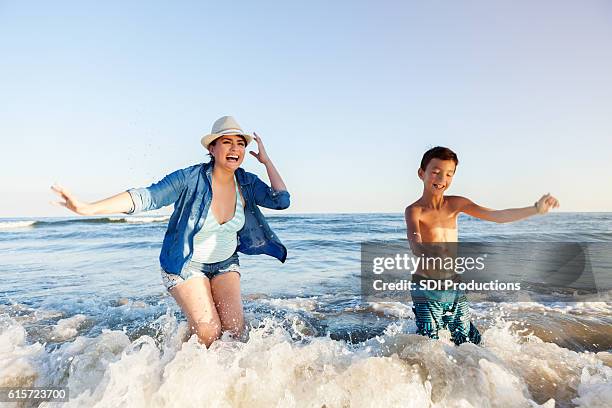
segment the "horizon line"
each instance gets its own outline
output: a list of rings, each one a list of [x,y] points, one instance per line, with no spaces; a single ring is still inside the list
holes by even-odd
[[[172,213],[163,214],[149,214],[145,213],[135,214],[119,214],[104,214],[89,216],[78,215],[78,214],[62,216],[52,216],[48,215],[44,216],[0,216],[0,220],[11,219],[17,218],[22,219],[51,218],[94,218],[117,217],[150,217],[171,216]],[[326,215],[355,215],[359,214],[372,215],[376,214],[383,215],[403,215],[402,211],[394,212],[365,212],[361,211],[357,212],[305,212],[280,214],[275,212],[266,212],[263,214],[267,217],[292,216]],[[545,215],[562,214],[612,214],[612,211],[555,211]],[[462,214],[468,217],[470,216],[466,214]]]

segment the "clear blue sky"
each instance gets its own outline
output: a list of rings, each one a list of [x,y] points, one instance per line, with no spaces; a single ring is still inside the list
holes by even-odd
[[[563,211],[612,211],[611,169],[612,148],[612,1],[385,1],[227,2],[48,2],[0,1],[0,118],[1,152],[0,217],[70,215],[66,210],[50,206],[49,184],[59,182],[87,201],[102,198],[130,187],[147,185],[173,170],[205,160],[205,152],[198,142],[219,116],[233,114],[246,130],[259,132],[292,194],[291,212],[399,212],[420,195],[422,187],[415,174],[422,152],[435,145],[446,145],[456,150],[461,161],[451,193],[465,195],[479,203],[496,208],[530,205],[543,193],[552,192],[560,198]],[[265,170],[249,156],[243,167],[265,177]]]

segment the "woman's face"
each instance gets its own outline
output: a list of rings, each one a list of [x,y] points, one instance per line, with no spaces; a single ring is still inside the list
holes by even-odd
[[[214,144],[209,145],[209,150],[215,160],[215,166],[219,165],[229,170],[235,171],[240,166],[244,159],[246,143],[244,137],[237,135],[228,135],[217,138]]]

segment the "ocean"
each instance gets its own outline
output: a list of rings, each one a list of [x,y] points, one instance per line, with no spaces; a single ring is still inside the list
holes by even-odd
[[[189,339],[185,318],[161,283],[158,258],[168,216],[131,216],[0,219],[0,386],[48,386],[69,387],[70,402],[44,403],[40,406],[97,406],[314,407],[612,407],[612,298],[608,291],[581,302],[530,301],[516,302],[472,302],[472,315],[483,336],[483,344],[454,346],[446,330],[437,341],[414,334],[416,329],[410,302],[364,302],[360,295],[360,243],[367,241],[392,241],[405,238],[403,214],[332,214],[269,215],[270,225],[289,250],[286,264],[265,256],[241,256],[241,283],[249,338],[243,342],[222,338],[207,349],[199,345],[195,336]],[[462,215],[459,220],[459,240],[482,242],[612,242],[612,213],[555,213],[510,224],[491,224]]]

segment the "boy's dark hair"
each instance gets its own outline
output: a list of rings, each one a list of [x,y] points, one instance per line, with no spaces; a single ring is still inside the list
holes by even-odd
[[[420,168],[424,171],[426,170],[427,166],[432,159],[446,160],[450,160],[454,161],[456,167],[459,162],[458,158],[455,152],[448,148],[440,146],[435,147],[430,149],[426,152],[424,154],[421,161]]]

